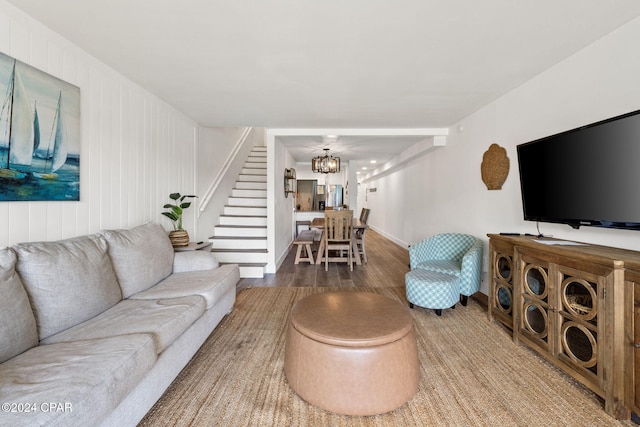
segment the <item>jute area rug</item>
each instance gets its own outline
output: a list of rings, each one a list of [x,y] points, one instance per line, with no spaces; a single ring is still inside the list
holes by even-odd
[[[239,293],[233,312],[222,321],[192,360],[143,420],[140,426],[453,426],[606,426],[635,425],[629,421],[619,422],[604,413],[602,401],[594,394],[527,348],[513,343],[508,332],[497,324],[488,322],[485,311],[471,299],[468,306],[445,311],[440,318],[431,310],[416,308],[412,312],[416,328],[421,371],[421,378],[418,392],[407,404],[389,413],[366,417],[340,416],[317,408],[300,399],[288,386],[283,371],[286,327],[291,306],[298,300],[313,293],[338,289],[324,288],[276,288],[248,288]],[[406,303],[403,288],[358,288],[365,291],[379,293]]]

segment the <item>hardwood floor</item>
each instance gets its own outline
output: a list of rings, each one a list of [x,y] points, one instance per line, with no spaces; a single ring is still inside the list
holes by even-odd
[[[295,254],[295,247],[291,249],[278,271],[274,274],[268,274],[262,279],[241,279],[237,286],[238,290],[247,287],[386,287],[399,287],[404,286],[404,274],[409,271],[409,258],[408,251],[370,229],[366,231],[366,249],[369,263],[359,266],[355,264],[352,272],[346,263],[329,263],[329,268],[326,272],[323,265],[311,265],[305,262],[294,266]]]

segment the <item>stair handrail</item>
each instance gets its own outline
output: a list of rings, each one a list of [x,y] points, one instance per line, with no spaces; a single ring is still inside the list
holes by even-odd
[[[251,127],[246,127],[243,131],[241,135],[222,167],[201,199],[198,211],[198,218],[206,208],[209,202],[223,178],[240,151],[240,150],[253,128]]]

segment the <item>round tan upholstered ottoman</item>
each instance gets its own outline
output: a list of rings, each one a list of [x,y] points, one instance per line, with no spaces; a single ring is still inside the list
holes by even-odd
[[[405,404],[417,391],[420,374],[415,333],[409,309],[399,302],[375,293],[352,291],[313,294],[297,302],[292,309],[287,333],[284,370],[290,387],[304,400],[323,409],[339,414],[354,415],[373,415],[388,412]]]

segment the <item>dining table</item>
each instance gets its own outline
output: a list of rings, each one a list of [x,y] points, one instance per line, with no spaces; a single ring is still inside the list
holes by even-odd
[[[351,240],[351,244],[353,256],[356,265],[362,265],[362,263],[357,246],[356,240],[354,236],[355,233],[352,233]],[[310,228],[324,230],[325,221],[325,217],[317,217],[312,219],[310,226]],[[321,237],[320,242],[318,249],[318,253],[316,261],[317,265],[321,264],[324,260],[324,239]],[[354,218],[352,223],[352,227],[354,232],[359,229],[364,229],[369,228],[367,224],[362,222],[359,218]]]

